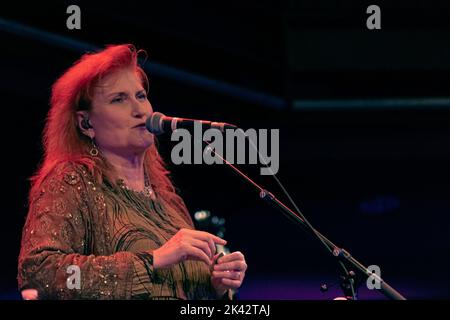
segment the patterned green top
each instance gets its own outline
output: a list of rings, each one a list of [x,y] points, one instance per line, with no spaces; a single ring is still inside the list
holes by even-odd
[[[210,280],[210,269],[205,263],[198,261],[185,261],[166,269],[153,269],[153,250],[157,249],[175,234],[180,228],[194,228],[191,218],[177,210],[177,206],[166,201],[157,194],[153,199],[120,186],[114,187],[106,181],[102,185],[98,185],[84,167],[70,164],[61,164],[51,172],[42,185],[40,193],[31,200],[27,219],[23,230],[18,272],[19,289],[37,289],[40,299],[215,299],[216,295]],[[74,280],[73,266],[79,267],[79,289],[67,283]]]

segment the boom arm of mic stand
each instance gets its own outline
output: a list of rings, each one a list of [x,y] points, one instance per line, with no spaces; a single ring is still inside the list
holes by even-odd
[[[380,287],[379,291],[388,298],[394,300],[406,300],[406,298],[375,274],[371,272],[363,265],[353,257],[345,250],[337,246],[314,228],[309,228],[303,219],[296,213],[278,199],[271,193],[261,187],[223,157],[210,147],[210,143],[208,141],[204,141],[208,146],[210,153],[211,151],[248,182],[258,189],[259,191],[260,198],[269,202],[276,208],[300,225],[306,230],[313,233],[315,235],[330,248],[334,256],[344,260],[354,267],[367,277],[373,277],[380,283]]]

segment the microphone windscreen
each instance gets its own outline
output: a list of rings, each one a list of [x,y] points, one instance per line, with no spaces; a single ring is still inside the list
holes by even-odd
[[[164,129],[162,125],[162,121],[161,121],[164,116],[165,115],[159,112],[155,112],[147,119],[146,124],[146,126],[147,130],[156,135],[159,135],[164,133]]]

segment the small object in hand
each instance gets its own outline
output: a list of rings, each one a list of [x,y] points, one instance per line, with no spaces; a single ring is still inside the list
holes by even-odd
[[[214,263],[215,264],[217,264],[219,259],[226,254],[223,252],[221,252],[216,259]]]
[[[223,252],[221,252],[214,261],[210,268],[211,268],[211,271],[215,270],[214,269],[214,264],[215,266],[218,262],[219,258],[220,258],[226,254]]]

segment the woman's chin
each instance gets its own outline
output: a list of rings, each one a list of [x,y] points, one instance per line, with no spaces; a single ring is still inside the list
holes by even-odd
[[[133,144],[133,149],[138,150],[136,151],[144,152],[154,144],[154,140],[152,135],[150,138],[146,138],[136,142],[136,143]]]

